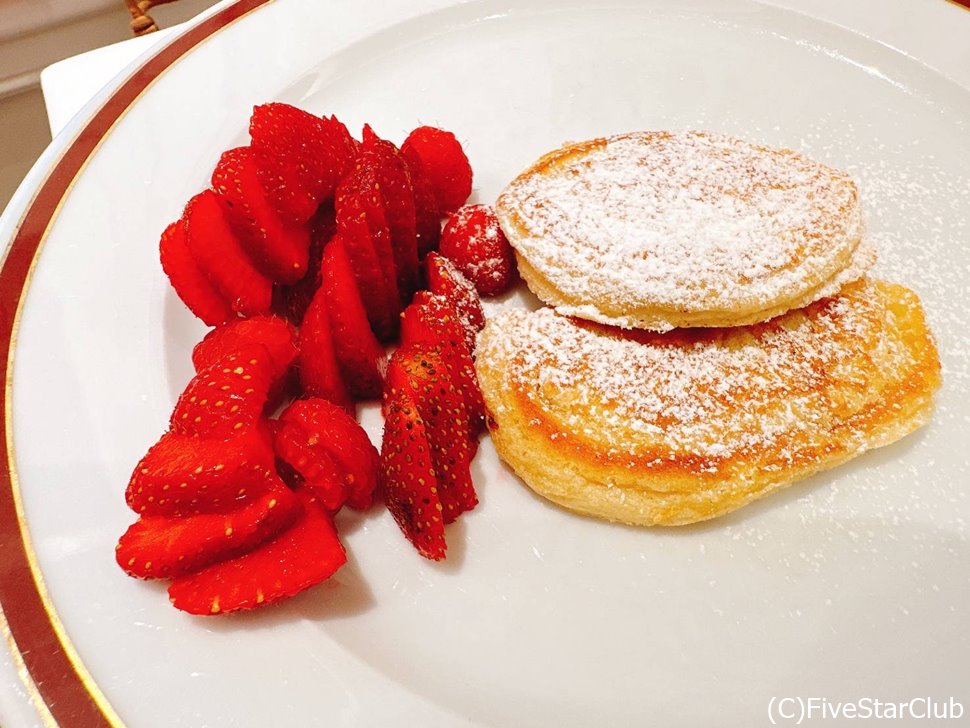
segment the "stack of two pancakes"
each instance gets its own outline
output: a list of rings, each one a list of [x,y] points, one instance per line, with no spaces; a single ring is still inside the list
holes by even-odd
[[[917,296],[904,287],[865,277],[876,257],[866,240],[857,187],[848,176],[791,151],[767,149],[732,138],[697,132],[644,132],[570,145],[543,157],[506,187],[497,204],[501,224],[516,252],[520,273],[534,293],[552,308],[506,311],[492,319],[480,337],[475,361],[491,419],[491,434],[499,454],[537,493],[572,510],[632,525],[684,524],[716,517],[802,478],[908,434],[928,419],[940,377],[937,353]]]

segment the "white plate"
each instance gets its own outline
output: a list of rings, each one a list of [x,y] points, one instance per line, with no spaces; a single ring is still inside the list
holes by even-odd
[[[23,305],[13,357],[11,433],[20,498],[37,572],[65,644],[85,682],[64,676],[95,696],[101,716],[65,717],[65,704],[41,706],[41,717],[79,726],[117,718],[136,726],[401,725],[445,726],[750,725],[764,723],[771,697],[908,700],[918,696],[962,700],[970,716],[969,573],[970,392],[967,240],[970,235],[970,12],[945,2],[799,3],[808,15],[751,0],[612,2],[393,0],[368,5],[277,0],[212,35],[227,10],[175,42],[194,47],[156,79],[107,133],[66,194],[46,235]],[[163,586],[128,579],[113,562],[113,544],[133,518],[121,495],[132,466],[161,432],[190,371],[189,348],[204,332],[171,292],[157,262],[157,235],[206,180],[221,150],[244,141],[250,107],[268,99],[287,101],[399,140],[420,122],[451,128],[463,140],[476,173],[474,199],[488,202],[526,163],[562,142],[634,129],[701,127],[796,149],[853,173],[861,184],[871,235],[883,253],[878,272],[919,291],[942,350],[945,382],[932,423],[917,434],[713,523],[674,530],[637,530],[575,517],[538,499],[499,464],[487,439],[473,467],[482,505],[447,531],[452,555],[442,566],[418,558],[387,514],[340,518],[351,561],[329,582],[277,608],[226,618],[191,618],[169,607]],[[52,202],[68,180],[42,182],[45,167],[90,143],[66,134],[45,157],[0,224],[4,240],[10,238],[23,210]],[[3,607],[19,645],[6,668],[29,665],[45,627],[22,627],[32,601],[6,590]],[[7,681],[2,700],[6,721],[27,722],[24,699],[51,703],[58,684],[35,676],[26,688]],[[4,274],[12,276],[32,242],[22,236]],[[370,410],[363,423],[377,437],[380,418]]]

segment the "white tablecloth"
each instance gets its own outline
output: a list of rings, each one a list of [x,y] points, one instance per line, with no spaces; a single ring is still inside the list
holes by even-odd
[[[41,74],[41,86],[47,110],[52,137],[56,135],[67,123],[92,97],[106,85],[120,81],[116,76],[130,63],[154,45],[163,42],[178,30],[178,25],[147,35],[107,46],[63,60],[44,69]]]

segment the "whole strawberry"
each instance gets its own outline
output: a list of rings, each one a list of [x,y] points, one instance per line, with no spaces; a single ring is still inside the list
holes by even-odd
[[[487,205],[477,204],[463,206],[450,217],[441,235],[439,252],[453,262],[457,269],[474,284],[478,292],[484,296],[495,296],[508,290],[515,277],[515,262],[512,248],[501,228],[493,208]]]

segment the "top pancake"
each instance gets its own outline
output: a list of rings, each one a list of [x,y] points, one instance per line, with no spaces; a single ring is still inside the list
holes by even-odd
[[[502,227],[517,253],[520,273],[536,295],[565,314],[619,326],[663,331],[678,327],[733,326],[760,322],[833,294],[846,283],[861,277],[876,260],[871,247],[863,242],[864,228],[856,184],[845,174],[789,150],[771,149],[726,136],[691,131],[631,133],[569,145],[546,155],[510,183],[496,202]]]

